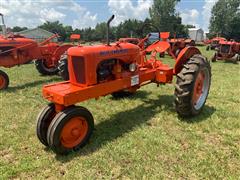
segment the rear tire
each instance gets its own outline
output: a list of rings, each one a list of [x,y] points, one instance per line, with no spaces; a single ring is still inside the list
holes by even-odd
[[[0,70],[0,90],[3,90],[8,88],[9,84],[9,78],[7,74],[3,71]]]
[[[46,63],[45,62],[46,60],[39,59],[35,61],[35,66],[39,73],[43,75],[56,75],[58,72],[58,65],[57,65],[54,67],[47,67]]]
[[[200,55],[194,55],[184,66],[180,73],[177,74],[177,81],[175,87],[175,104],[176,110],[180,116],[187,117],[199,114],[203,107],[206,101],[209,92],[211,81],[211,69],[210,64],[205,57],[204,57]]]
[[[68,61],[66,57],[62,58],[64,59],[60,59],[58,67],[59,73],[59,74],[62,78],[63,80],[68,81],[69,79],[68,63]]]
[[[47,135],[47,139],[48,143],[52,150],[58,154],[67,154],[72,151],[75,151],[84,146],[89,140],[92,134],[94,127],[94,122],[92,114],[85,108],[81,107],[69,107],[63,111],[58,113],[53,120],[50,125],[48,129]]]
[[[56,115],[55,106],[52,102],[42,109],[37,118],[37,130],[36,128],[37,136],[38,138],[43,145],[48,146],[47,138],[47,134],[48,128],[55,115]]]

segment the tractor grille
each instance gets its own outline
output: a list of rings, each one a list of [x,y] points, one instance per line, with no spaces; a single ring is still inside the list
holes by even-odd
[[[77,81],[77,83],[84,84],[86,83],[86,78],[85,73],[86,75],[85,68],[85,62],[83,57],[72,57],[72,61],[74,73],[75,77]]]
[[[221,53],[229,53],[230,49],[230,46],[228,45],[222,45],[221,48]]]

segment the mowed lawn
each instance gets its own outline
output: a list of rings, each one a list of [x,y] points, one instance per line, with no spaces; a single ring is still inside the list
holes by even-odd
[[[189,119],[181,119],[175,111],[173,104],[174,84],[169,84],[158,87],[153,83],[140,89],[134,97],[114,101],[111,96],[102,97],[98,101],[92,100],[79,104],[89,109],[93,114],[95,121],[95,130],[89,143],[79,151],[66,156],[57,156],[50,150],[42,145],[36,137],[36,118],[39,112],[48,102],[42,98],[41,91],[42,85],[62,80],[58,76],[48,77],[39,75],[35,69],[34,64],[30,64],[5,70],[10,75],[10,88],[0,94],[0,179],[43,179],[47,178],[54,179],[62,178],[69,179],[143,179],[160,179],[164,178],[181,179],[223,179],[238,179],[240,174],[240,64],[217,62],[212,64],[212,83],[209,96],[203,111],[199,116]],[[215,51],[206,52],[205,47],[201,47],[202,53],[210,58]],[[173,63],[173,60],[165,58],[164,61]]]

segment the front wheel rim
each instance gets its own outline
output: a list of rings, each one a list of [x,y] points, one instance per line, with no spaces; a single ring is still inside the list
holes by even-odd
[[[6,83],[6,78],[5,80],[4,76],[0,75],[0,89],[3,89],[5,87]]]
[[[208,93],[210,84],[209,77],[210,79],[210,74],[208,70],[209,69],[204,69],[199,72],[195,81],[193,94],[192,98],[192,102],[195,109],[197,110],[201,109],[201,108],[204,104],[206,100]]]
[[[88,125],[86,119],[82,117],[73,117],[75,118],[71,118],[64,126],[61,132],[61,137],[60,135],[61,143],[62,145],[67,148],[72,148],[80,144],[86,136],[88,131]]]

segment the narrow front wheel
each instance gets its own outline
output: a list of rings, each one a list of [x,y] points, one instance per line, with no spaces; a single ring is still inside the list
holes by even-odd
[[[37,129],[36,127],[37,136],[40,141],[43,145],[48,146],[47,138],[47,134],[48,128],[55,115],[56,115],[55,106],[53,103],[51,103],[49,104],[41,110],[37,118]]]

